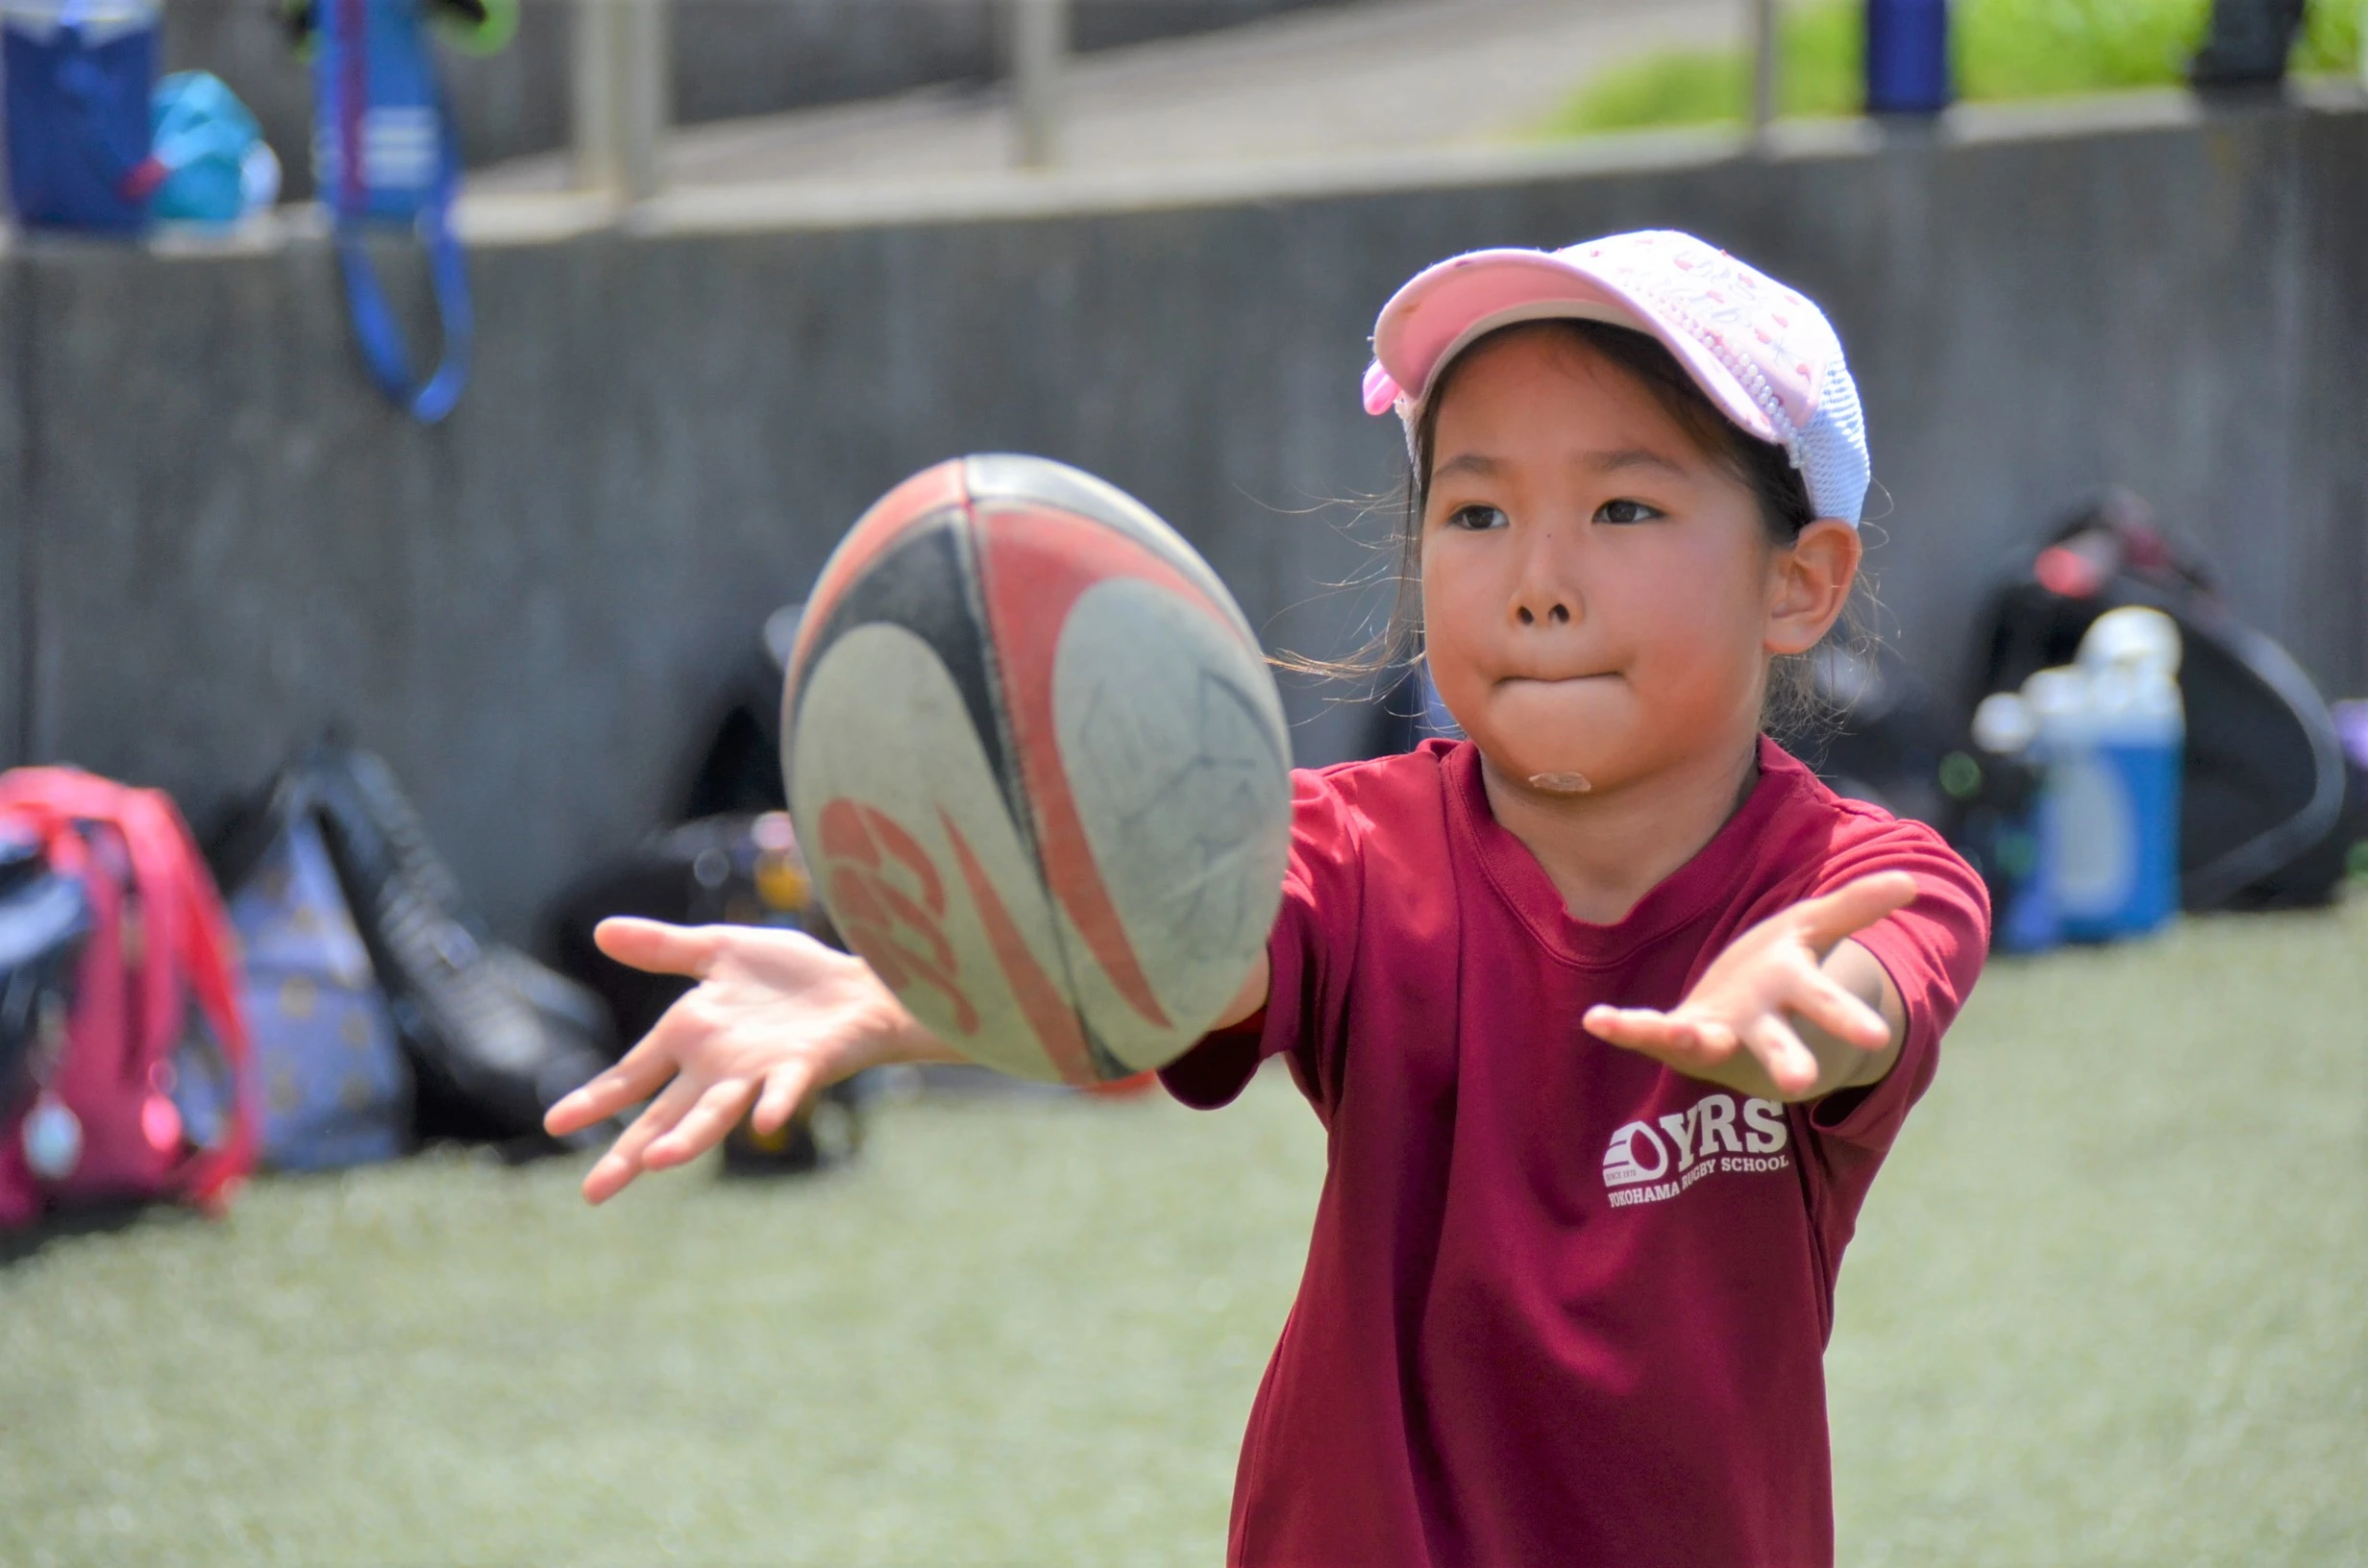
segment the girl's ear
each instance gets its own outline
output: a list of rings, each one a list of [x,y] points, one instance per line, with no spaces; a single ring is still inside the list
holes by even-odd
[[[1802,529],[1790,548],[1773,551],[1770,563],[1770,594],[1764,645],[1767,652],[1780,656],[1806,652],[1820,641],[1840,615],[1848,600],[1862,554],[1862,543],[1857,530],[1838,519],[1816,519]]]

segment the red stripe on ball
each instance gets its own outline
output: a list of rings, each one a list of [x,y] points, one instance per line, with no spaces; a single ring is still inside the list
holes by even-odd
[[[1119,576],[1149,582],[1196,603],[1231,632],[1231,622],[1191,580],[1117,530],[1069,514],[1021,506],[998,507],[973,521],[991,634],[1000,658],[1016,750],[1038,819],[1039,850],[1047,881],[1120,993],[1144,1018],[1164,1029],[1171,1022],[1149,986],[1102,879],[1062,764],[1054,709],[1053,675],[1059,637],[1074,601],[1098,582]]]
[[[974,855],[952,821],[941,811],[941,820],[957,864],[1016,1001],[1062,1079],[1073,1084],[1092,1084],[1098,1080],[1075,1013],[1041,967]]]

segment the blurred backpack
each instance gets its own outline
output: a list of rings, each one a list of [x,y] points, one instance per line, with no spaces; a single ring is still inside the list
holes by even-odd
[[[2347,760],[2329,708],[2300,666],[2270,638],[2236,620],[2219,600],[2203,566],[2161,535],[2143,501],[2116,491],[2073,516],[1996,587],[1979,618],[1968,711],[1990,692],[2016,690],[2033,672],[2071,662],[2089,625],[2107,610],[2127,604],[2151,605],[2177,620],[2184,642],[2180,678],[2186,726],[2181,817],[2182,904],[2189,911],[2310,906],[2329,902],[2344,875],[2348,850],[2368,829],[2368,783]]]
[[[242,952],[242,997],[253,1042],[260,1092],[261,1158],[269,1167],[296,1170],[335,1168],[392,1159],[406,1153],[412,1142],[413,1081],[393,1020],[333,863],[311,774],[301,767],[284,771],[262,804],[214,851],[213,860]]]
[[[153,0],[0,0],[0,83],[4,83],[8,185],[12,207],[24,226],[130,234],[145,227],[150,193],[162,171],[151,159],[151,88],[155,81],[160,10]]]
[[[0,775],[0,1226],[26,1226],[51,1208],[163,1199],[218,1207],[254,1164],[256,1138],[248,1042],[237,1000],[228,928],[212,882],[177,810],[162,793],[130,788],[67,768],[27,768]]]
[[[781,713],[786,668],[803,617],[802,601],[777,608],[764,622],[755,645],[745,649],[729,674],[723,710],[688,788],[680,814],[683,821],[786,810],[786,787],[781,772]]]
[[[50,863],[44,837],[26,824],[0,820],[0,1130],[23,1139],[23,1123],[56,1059],[62,1057],[75,977],[92,927],[91,900],[80,875]],[[26,1224],[38,1213],[42,1195],[20,1178],[0,1175],[0,1229]],[[36,1144],[45,1136],[37,1128]]]
[[[490,942],[384,761],[333,738],[318,744],[296,765],[339,881],[416,1079],[414,1132],[421,1137],[492,1140],[521,1154],[552,1146],[540,1127],[548,1107],[604,1068],[615,1055],[608,1022],[598,999],[515,949]],[[568,1146],[590,1146],[604,1135],[595,1127],[564,1140]]]

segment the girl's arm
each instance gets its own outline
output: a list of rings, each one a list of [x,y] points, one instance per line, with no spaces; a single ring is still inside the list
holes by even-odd
[[[1786,909],[1741,934],[1715,959],[1678,1007],[1667,1012],[1596,1006],[1582,1019],[1587,1030],[1609,1042],[1643,1053],[1682,1072],[1751,1095],[1780,1101],[1807,1101],[1842,1090],[1880,1082],[1897,1060],[1905,1039],[1906,1010],[1895,985],[1872,953],[1848,937],[1913,901],[1917,883],[1907,872],[1891,871],[1857,879],[1829,894]]]
[[[724,925],[682,927],[638,919],[611,919],[599,924],[595,941],[610,958],[649,971],[688,975],[700,980],[621,1061],[554,1105],[544,1124],[556,1137],[592,1125],[646,1100],[651,1102],[586,1177],[582,1192],[594,1205],[604,1201],[644,1172],[683,1164],[719,1141],[753,1103],[756,1131],[777,1132],[810,1093],[865,1068],[891,1063],[959,1060],[913,1017],[864,962],[794,931]]]

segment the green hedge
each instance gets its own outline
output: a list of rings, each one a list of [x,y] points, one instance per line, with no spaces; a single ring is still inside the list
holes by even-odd
[[[2205,29],[2210,0],[1959,0],[1953,9],[1955,64],[1960,95],[1968,101],[1993,101],[2179,84]],[[1579,91],[1541,128],[1548,135],[1741,120],[1749,108],[1749,61],[1745,50],[1665,51],[1606,71]],[[1861,108],[1862,5],[1855,0],[1814,0],[1784,11],[1780,28],[1779,110],[1785,115],[1850,115]],[[2306,35],[2295,50],[2294,70],[2313,74],[2357,70],[2361,10],[2357,0],[2312,0]]]

